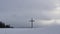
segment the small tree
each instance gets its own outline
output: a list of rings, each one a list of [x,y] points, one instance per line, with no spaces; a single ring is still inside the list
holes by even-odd
[[[10,25],[6,25],[6,28],[10,28]]]

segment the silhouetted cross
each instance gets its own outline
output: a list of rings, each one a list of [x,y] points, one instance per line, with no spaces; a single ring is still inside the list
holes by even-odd
[[[30,21],[31,23],[31,28],[33,28],[33,22],[35,22],[35,19],[34,21],[32,17]]]

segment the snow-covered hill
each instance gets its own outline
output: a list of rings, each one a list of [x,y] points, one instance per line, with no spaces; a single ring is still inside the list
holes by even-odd
[[[16,28],[10,29],[12,28],[8,29],[0,29],[0,34],[60,34],[60,26],[49,26],[49,27],[37,28]]]

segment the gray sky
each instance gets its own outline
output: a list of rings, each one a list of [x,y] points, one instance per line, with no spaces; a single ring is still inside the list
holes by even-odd
[[[36,17],[39,21],[41,17],[41,19],[47,18],[49,19],[58,18],[60,17],[60,15],[59,17],[60,13],[58,9],[60,9],[57,7],[60,7],[59,3],[60,5],[59,1],[60,3],[60,0],[0,0],[0,20],[6,23],[7,24],[9,24],[15,27],[27,27],[25,26],[30,27],[30,22],[29,21],[32,16],[36,21]],[[59,12],[56,12],[57,11]],[[35,22],[35,24],[36,24],[36,23]],[[34,24],[34,26],[35,26],[35,25]]]

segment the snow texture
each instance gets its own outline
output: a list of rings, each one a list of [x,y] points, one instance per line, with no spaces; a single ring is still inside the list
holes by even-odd
[[[37,28],[15,28],[11,29],[11,28],[4,29],[0,29],[0,33],[3,34],[60,34],[60,26],[51,26],[53,27],[49,27]]]

